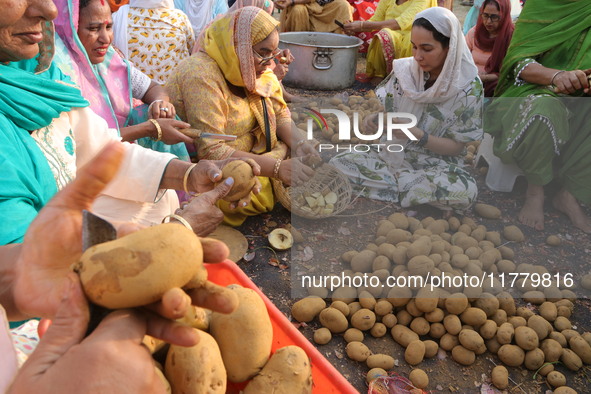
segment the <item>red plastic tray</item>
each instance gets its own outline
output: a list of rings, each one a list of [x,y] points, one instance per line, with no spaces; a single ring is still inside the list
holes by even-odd
[[[311,361],[313,382],[313,392],[318,394],[333,393],[359,393],[326,359],[292,324],[282,313],[233,261],[227,260],[225,262],[216,264],[206,264],[209,280],[219,285],[239,284],[244,287],[250,288],[256,291],[264,301],[273,325],[273,335],[272,352],[289,345],[296,345],[302,348],[307,354]],[[228,384],[228,393],[238,393],[246,384],[234,385]]]

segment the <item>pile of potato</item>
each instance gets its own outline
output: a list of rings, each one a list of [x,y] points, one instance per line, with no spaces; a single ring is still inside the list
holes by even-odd
[[[304,350],[296,346],[289,346],[279,349],[270,358],[273,336],[273,327],[264,302],[254,290],[231,284],[230,289],[236,293],[240,305],[232,314],[222,314],[195,307],[180,322],[201,330],[199,343],[193,347],[170,346],[165,358],[164,374],[159,370],[159,375],[173,393],[225,393],[228,381],[238,383],[252,379],[244,389],[245,393],[273,392],[286,394],[294,392],[309,393],[312,389],[312,378],[310,361]],[[203,286],[207,279],[207,271],[203,264],[203,254],[200,240],[192,231],[179,224],[169,223],[146,228],[111,242],[102,243],[87,249],[73,269],[80,277],[85,294],[92,302],[110,309],[140,307],[160,300],[165,292],[172,288],[179,287],[190,289]],[[144,343],[153,353],[165,351],[163,342],[150,337],[144,337]]]
[[[432,290],[428,287],[386,287],[384,279],[389,276],[430,275],[461,276],[465,273],[480,277],[484,274],[506,272],[547,272],[546,267],[527,264],[516,265],[513,261],[514,253],[511,248],[502,245],[501,233],[491,231],[467,217],[436,220],[430,217],[422,220],[395,213],[378,224],[376,239],[362,251],[347,251],[340,259],[351,268],[344,273],[352,277],[366,275],[379,278],[380,286],[358,288],[340,287],[331,294],[329,306],[324,300],[329,298],[328,290],[323,288],[309,289],[310,296],[295,303],[292,309],[293,318],[301,322],[309,322],[317,318],[322,326],[314,334],[314,341],[319,344],[329,343],[333,335],[342,335],[347,343],[346,352],[351,359],[365,363],[370,370],[368,379],[384,370],[392,369],[395,361],[391,355],[373,353],[363,342],[365,336],[380,337],[389,335],[405,349],[404,360],[412,366],[420,365],[424,359],[434,357],[440,349],[450,352],[454,361],[466,366],[474,363],[477,356],[487,351],[496,354],[505,365],[515,367],[522,365],[545,376],[552,387],[565,386],[564,375],[554,369],[552,362],[559,361],[574,372],[591,362],[591,333],[581,334],[573,329],[569,319],[573,311],[575,295],[570,289],[562,289],[555,283],[545,288],[535,288],[521,279],[515,283],[525,301],[537,306],[537,312],[525,306],[517,307],[513,296],[502,288],[499,281],[487,279],[482,287],[460,287],[446,286]],[[502,390],[508,386],[508,370],[500,365],[492,374],[492,382]],[[523,233],[515,226],[509,226],[502,232],[506,240],[523,241]],[[426,387],[422,373],[415,373],[413,383],[420,388]]]
[[[300,130],[307,130],[307,124],[308,116],[306,113],[308,108],[318,112],[322,109],[337,109],[345,112],[348,116],[353,128],[353,114],[358,112],[359,118],[359,128],[362,129],[363,119],[368,115],[384,112],[384,107],[373,91],[370,91],[363,96],[352,95],[345,98],[333,97],[324,101],[314,101],[305,104],[305,108],[297,108],[292,109],[292,119]],[[321,132],[322,139],[328,142],[335,144],[341,142],[338,135],[339,127],[337,117],[330,114],[322,115],[326,120],[328,128],[322,127]],[[367,144],[377,143],[378,139],[371,141],[364,141],[354,136],[351,127],[352,139],[343,142],[354,144],[364,143]],[[318,130],[318,125],[313,122],[314,130]]]

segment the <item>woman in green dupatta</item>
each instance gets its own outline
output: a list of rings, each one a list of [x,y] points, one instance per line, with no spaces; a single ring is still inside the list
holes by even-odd
[[[529,184],[524,205],[519,214],[519,221],[538,230],[544,229],[544,186],[555,180],[560,188],[553,200],[554,207],[568,216],[575,226],[587,233],[591,233],[591,222],[578,203],[591,203],[591,128],[588,117],[591,100],[581,98],[590,94],[588,77],[591,73],[591,8],[586,0],[565,1],[547,0],[528,1],[517,23],[513,37],[502,67],[495,96],[500,97],[490,106],[485,118],[485,131],[495,136],[494,151],[505,163],[515,163],[523,170]]]

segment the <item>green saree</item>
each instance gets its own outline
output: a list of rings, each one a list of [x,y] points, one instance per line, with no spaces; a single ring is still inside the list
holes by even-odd
[[[531,62],[535,61],[546,67],[561,70],[591,69],[591,8],[587,0],[529,0],[526,5],[516,25],[516,29],[502,67],[493,103],[489,106],[484,119],[484,130],[495,137],[494,153],[507,163],[516,163],[524,172],[529,183],[544,185],[555,179],[581,201],[591,203],[591,188],[588,181],[591,177],[591,127],[586,117],[591,108],[591,98],[575,98],[554,93],[551,87],[528,83],[518,78],[520,72]]]

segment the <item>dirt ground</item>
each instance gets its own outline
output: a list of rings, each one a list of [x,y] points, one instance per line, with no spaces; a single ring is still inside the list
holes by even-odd
[[[314,256],[309,263],[317,265],[331,264],[345,251],[353,249],[360,250],[373,240],[377,223],[400,209],[390,204],[360,198],[340,216],[321,220],[310,220],[292,217],[289,211],[278,204],[272,213],[250,218],[239,229],[249,240],[250,248],[257,256],[252,260],[239,262],[240,266],[290,320],[290,307],[295,301],[291,296],[292,260],[312,251]],[[582,275],[589,273],[590,265],[591,237],[572,227],[568,219],[552,208],[550,198],[553,191],[549,188],[545,211],[546,231],[536,231],[519,224],[516,218],[524,198],[525,182],[523,178],[518,179],[512,192],[504,193],[490,191],[484,183],[484,170],[472,168],[479,185],[478,201],[497,206],[503,214],[500,220],[479,219],[474,212],[466,213],[489,230],[500,231],[506,226],[512,224],[519,225],[525,235],[525,242],[509,244],[515,250],[515,264],[525,263],[545,265],[551,273],[572,274],[577,285]],[[468,367],[463,367],[452,360],[449,352],[425,361],[418,366],[428,373],[430,380],[429,389],[435,392],[470,393],[484,393],[486,389],[485,383],[490,382],[490,370],[501,361],[495,356],[488,352],[478,357],[476,363]],[[349,360],[345,352],[345,341],[338,334],[329,344],[316,347],[347,379],[359,392],[368,392],[364,377],[368,369],[364,364]],[[295,222],[306,238],[306,243],[295,246],[292,251],[274,252],[268,248],[267,235],[271,230]],[[521,367],[509,369],[510,383],[508,393],[544,393],[551,388],[539,376],[534,380],[532,371]],[[396,372],[406,377],[412,368],[404,361],[403,348],[394,342],[387,333],[384,338],[376,339],[367,334],[365,342],[374,353],[383,352],[392,355],[397,361]],[[591,392],[591,370],[587,365],[575,374],[561,365],[555,368],[567,376],[567,384],[581,393]],[[578,332],[591,331],[591,303],[586,296],[576,300],[572,321]],[[442,217],[441,211],[428,207],[401,211],[421,219],[431,216],[437,219]],[[338,92],[324,92],[287,89],[291,92],[305,97],[332,96]],[[321,326],[315,321],[307,325],[297,325],[305,336],[311,340],[314,330]],[[357,82],[347,92],[351,94],[364,93],[372,87]],[[454,0],[454,11],[462,21],[469,8]],[[553,247],[546,245],[547,235],[558,235],[562,241],[561,246]],[[364,58],[359,58],[358,71],[364,71]],[[586,213],[591,214],[589,207],[585,207]],[[521,299],[518,305],[527,305]]]

